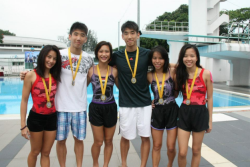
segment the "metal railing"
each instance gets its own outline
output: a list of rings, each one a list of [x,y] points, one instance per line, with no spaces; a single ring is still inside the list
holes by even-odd
[[[161,21],[155,21],[150,24],[145,25],[145,28],[144,29],[148,31],[162,31],[179,32],[188,32],[189,30],[189,26],[188,22],[177,22]]]

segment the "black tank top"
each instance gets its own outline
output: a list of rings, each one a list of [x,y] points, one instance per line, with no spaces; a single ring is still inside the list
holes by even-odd
[[[112,72],[113,68],[111,66],[111,73],[108,77],[107,85],[105,93],[106,97],[106,100],[104,101],[101,100],[101,95],[102,95],[100,83],[99,78],[99,76],[94,73],[94,66],[93,69],[93,74],[91,78],[91,82],[93,91],[93,96],[92,101],[93,103],[102,104],[110,104],[115,102],[115,100],[113,94],[113,87],[115,80],[113,74],[112,76]],[[102,75],[102,82],[103,86],[105,82],[105,76],[103,77]]]
[[[170,69],[169,71],[169,78],[165,80],[163,94],[163,98],[164,102],[165,103],[161,104],[158,103],[159,99],[159,95],[158,91],[157,84],[154,78],[154,73],[152,73],[152,78],[151,89],[154,95],[154,101],[155,105],[163,105],[171,103],[175,103],[174,90],[174,82],[170,74]],[[159,84],[161,88],[161,84],[162,82],[159,83]]]

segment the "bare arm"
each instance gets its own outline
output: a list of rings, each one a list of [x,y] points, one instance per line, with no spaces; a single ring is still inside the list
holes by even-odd
[[[206,84],[207,90],[207,97],[208,103],[207,107],[208,105],[209,117],[209,129],[206,130],[207,133],[210,133],[212,129],[212,121],[213,105],[213,84],[212,79],[210,75],[210,72],[207,70],[205,70],[203,76],[203,78],[206,80],[204,80]]]
[[[29,71],[23,71],[21,72],[20,73],[20,79],[23,80],[24,80],[25,76]]]
[[[176,68],[176,64],[170,63],[169,64],[169,68],[174,68],[175,69]]]
[[[148,72],[147,75],[147,79],[149,86],[152,82],[152,72]]]
[[[34,72],[29,72],[26,76],[24,80],[23,88],[22,93],[21,105],[20,110],[21,124],[21,128],[25,127],[26,125],[26,121],[27,107],[29,95],[32,87],[33,82],[35,81],[35,77],[36,77]],[[29,139],[29,131],[27,127],[22,130],[21,131],[22,136],[26,138],[27,139]]]
[[[93,70],[94,66],[92,66],[89,70],[87,76],[87,87],[89,85],[91,81],[91,77],[93,74]]]

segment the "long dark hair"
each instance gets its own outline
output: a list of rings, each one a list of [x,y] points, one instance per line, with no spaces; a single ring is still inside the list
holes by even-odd
[[[50,72],[53,77],[56,81],[60,81],[61,67],[61,57],[58,47],[54,45],[46,45],[40,52],[38,56],[37,63],[37,67],[35,68],[38,75],[44,78],[45,66],[45,61],[46,57],[49,53],[51,51],[55,51],[57,56],[56,57],[56,62],[54,66],[50,69]]]
[[[152,49],[149,53],[148,58],[148,62],[149,66],[152,66],[152,71],[150,72],[155,72],[155,68],[152,63],[152,60],[154,52],[156,52],[160,53],[162,57],[165,61],[164,63],[163,70],[164,73],[168,72],[169,68],[169,59],[168,54],[165,48],[159,45],[153,48]]]
[[[196,66],[200,68],[202,68],[200,64],[200,55],[198,50],[196,46],[195,45],[187,44],[183,46],[180,51],[178,61],[176,65],[177,66],[176,69],[176,74],[177,86],[177,90],[181,90],[183,85],[185,85],[186,80],[189,78],[189,75],[186,69],[186,67],[183,61],[184,55],[185,57],[186,50],[191,48],[194,49],[195,53],[196,53],[197,59]]]

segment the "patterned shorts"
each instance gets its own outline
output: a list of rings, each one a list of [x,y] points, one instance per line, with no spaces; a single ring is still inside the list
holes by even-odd
[[[71,125],[71,129],[73,136],[75,136],[78,140],[82,140],[85,139],[86,135],[86,122],[87,116],[86,111],[82,111],[84,112],[58,112],[57,116],[58,118],[57,125],[57,129],[56,140],[64,140],[67,138],[69,131]]]

